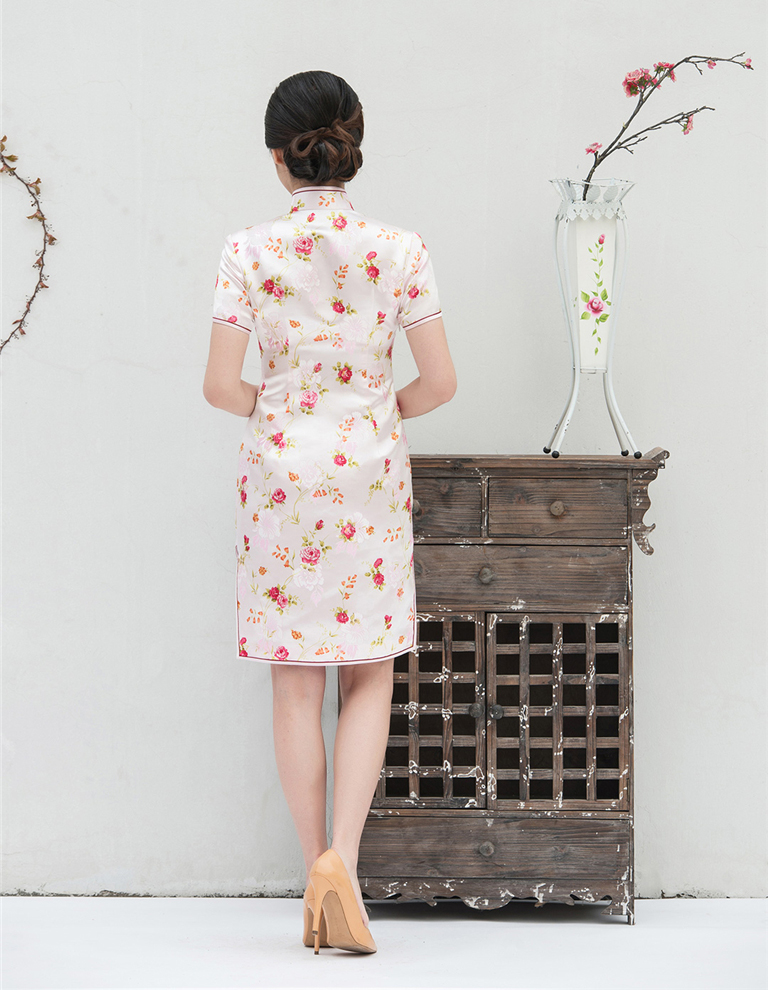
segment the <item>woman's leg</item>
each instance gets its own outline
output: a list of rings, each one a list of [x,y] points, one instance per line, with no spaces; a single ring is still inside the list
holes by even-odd
[[[314,667],[272,663],[273,704],[273,732],[276,762],[284,793],[298,834],[305,860],[307,883],[311,865],[328,847],[326,827],[326,797],[327,779],[325,747],[321,724],[321,714],[326,682],[326,665]]]
[[[359,842],[384,761],[389,731],[393,683],[394,658],[384,661],[338,666],[342,701],[336,732],[334,755],[334,790],[332,847],[340,856],[351,878],[363,919],[368,924],[368,915],[364,905],[357,875]]]

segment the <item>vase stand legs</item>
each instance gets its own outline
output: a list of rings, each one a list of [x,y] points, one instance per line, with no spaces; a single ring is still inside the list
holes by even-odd
[[[603,384],[607,407],[623,456],[628,456],[631,448],[634,458],[639,458],[643,455],[635,443],[629,431],[618,407],[614,394],[610,367],[605,371],[601,372],[603,376]],[[560,450],[565,432],[569,424],[577,401],[580,371],[574,366],[572,372],[571,391],[564,410],[553,432],[548,445],[543,448],[544,453],[551,453],[554,458],[560,457]]]

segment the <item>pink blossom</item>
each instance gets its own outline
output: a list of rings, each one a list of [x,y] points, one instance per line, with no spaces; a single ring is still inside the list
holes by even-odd
[[[316,362],[313,369],[315,373],[319,373],[321,371],[322,367],[322,362]]]
[[[374,567],[378,567],[382,564],[383,560],[380,556],[379,559],[378,557],[374,562]]]
[[[335,312],[340,313],[345,313],[345,307],[342,302],[338,300],[334,302],[332,307]]]
[[[673,67],[673,63],[665,62],[658,62],[654,64],[654,69],[656,72],[663,71],[665,68],[670,70],[668,78],[672,81],[676,81]]]
[[[648,85],[655,85],[656,83],[648,69],[641,68],[627,74],[622,84],[626,94],[629,97],[637,95]]]
[[[268,293],[273,293],[275,286],[274,280],[270,278],[265,280],[264,285],[264,290]]]
[[[313,251],[314,243],[312,237],[308,236],[300,236],[295,238],[294,243],[294,249],[297,254],[304,254],[308,255]]]
[[[315,525],[315,527],[318,531],[324,527],[324,521],[322,520],[318,520]]]
[[[381,321],[385,319],[386,318],[386,314],[382,311],[378,311],[377,314],[378,320]]]
[[[372,264],[367,267],[366,271],[370,279],[375,279],[379,276],[380,272],[378,268]]]
[[[605,235],[603,234],[602,234],[599,236],[598,243],[602,245],[604,243],[605,239]]]
[[[289,599],[285,594],[281,593],[276,599],[276,603],[280,609],[285,609],[289,603]]]
[[[344,454],[338,453],[334,456],[333,460],[336,465],[342,466],[348,462]]]
[[[285,295],[285,290],[280,286],[276,284],[273,291],[274,295],[277,299],[282,299]]]
[[[236,316],[232,316],[228,318],[228,322],[236,323],[238,321],[237,320]]]
[[[289,655],[288,650],[283,646],[281,646],[276,649],[274,654],[276,659],[283,660],[287,659]]]
[[[277,503],[283,503],[287,497],[285,492],[281,489],[275,489],[272,494],[272,500]]]
[[[586,304],[585,307],[587,311],[598,316],[603,311],[605,307],[603,302],[597,296],[593,296]]]
[[[273,600],[277,600],[277,599],[281,592],[278,586],[274,586],[268,590],[269,597]]]
[[[344,229],[347,224],[347,220],[342,216],[333,219],[332,225],[338,229]]]
[[[246,637],[242,637],[239,642],[239,655],[243,656],[247,656],[247,641]]]
[[[319,548],[315,547],[303,547],[301,553],[301,558],[303,563],[314,565],[318,562],[321,552]]]
[[[746,66],[751,68],[751,57],[748,57],[743,64]]]
[[[344,366],[339,372],[337,376],[340,381],[347,383],[351,380],[352,374],[352,369],[348,366]]]
[[[599,150],[603,145],[596,142],[591,145],[585,149],[587,154],[597,154]]]
[[[707,65],[710,69],[714,69],[716,66],[716,61],[712,59],[711,59],[707,61]]]
[[[314,220],[316,215],[314,212],[313,212],[308,215],[307,220],[310,222]]]
[[[378,572],[373,575],[373,583],[378,586],[381,586],[385,580],[384,575],[380,573],[382,572]]]
[[[377,252],[375,251],[370,251],[366,256],[366,260],[371,260],[377,256]]]
[[[412,286],[408,291],[408,296],[412,299],[419,295],[419,290],[416,286]]]
[[[356,531],[355,527],[352,523],[348,523],[341,527],[341,534],[347,539],[351,539],[354,535]]]
[[[341,623],[345,623],[349,621],[348,615],[344,610],[340,610],[337,614],[337,621]]]
[[[693,122],[693,116],[689,116],[683,130],[684,135],[688,134],[692,130]]]
[[[311,390],[306,390],[301,393],[300,407],[305,408],[314,408],[319,398],[317,391]]]

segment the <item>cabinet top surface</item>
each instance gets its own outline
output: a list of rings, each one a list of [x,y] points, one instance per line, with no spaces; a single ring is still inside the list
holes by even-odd
[[[556,459],[546,454],[446,455],[410,454],[411,465],[413,470],[425,469],[431,471],[442,470],[469,475],[484,471],[511,471],[517,474],[528,472],[539,474],[545,473],[590,472],[598,473],[618,471],[657,471],[665,466],[666,458],[670,456],[668,451],[661,447],[654,447],[640,458],[618,455],[562,455]]]

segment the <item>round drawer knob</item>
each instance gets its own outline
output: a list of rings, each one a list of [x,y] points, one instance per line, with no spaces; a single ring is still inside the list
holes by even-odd
[[[491,719],[499,719],[503,717],[503,707],[497,704],[491,706],[489,712]]]
[[[557,517],[561,515],[565,512],[565,507],[564,503],[560,500],[555,500],[550,506],[550,510],[551,514]]]
[[[481,568],[478,574],[478,579],[481,583],[486,584],[490,583],[494,577],[494,573],[491,567],[485,566]]]
[[[478,852],[485,857],[489,857],[493,855],[495,851],[495,846],[489,841],[484,841],[478,848]]]
[[[421,508],[420,503],[418,499],[412,499],[412,515],[416,515],[421,514]]]
[[[468,713],[471,717],[475,718],[479,718],[483,713],[483,707],[481,703],[475,702],[469,706]]]

